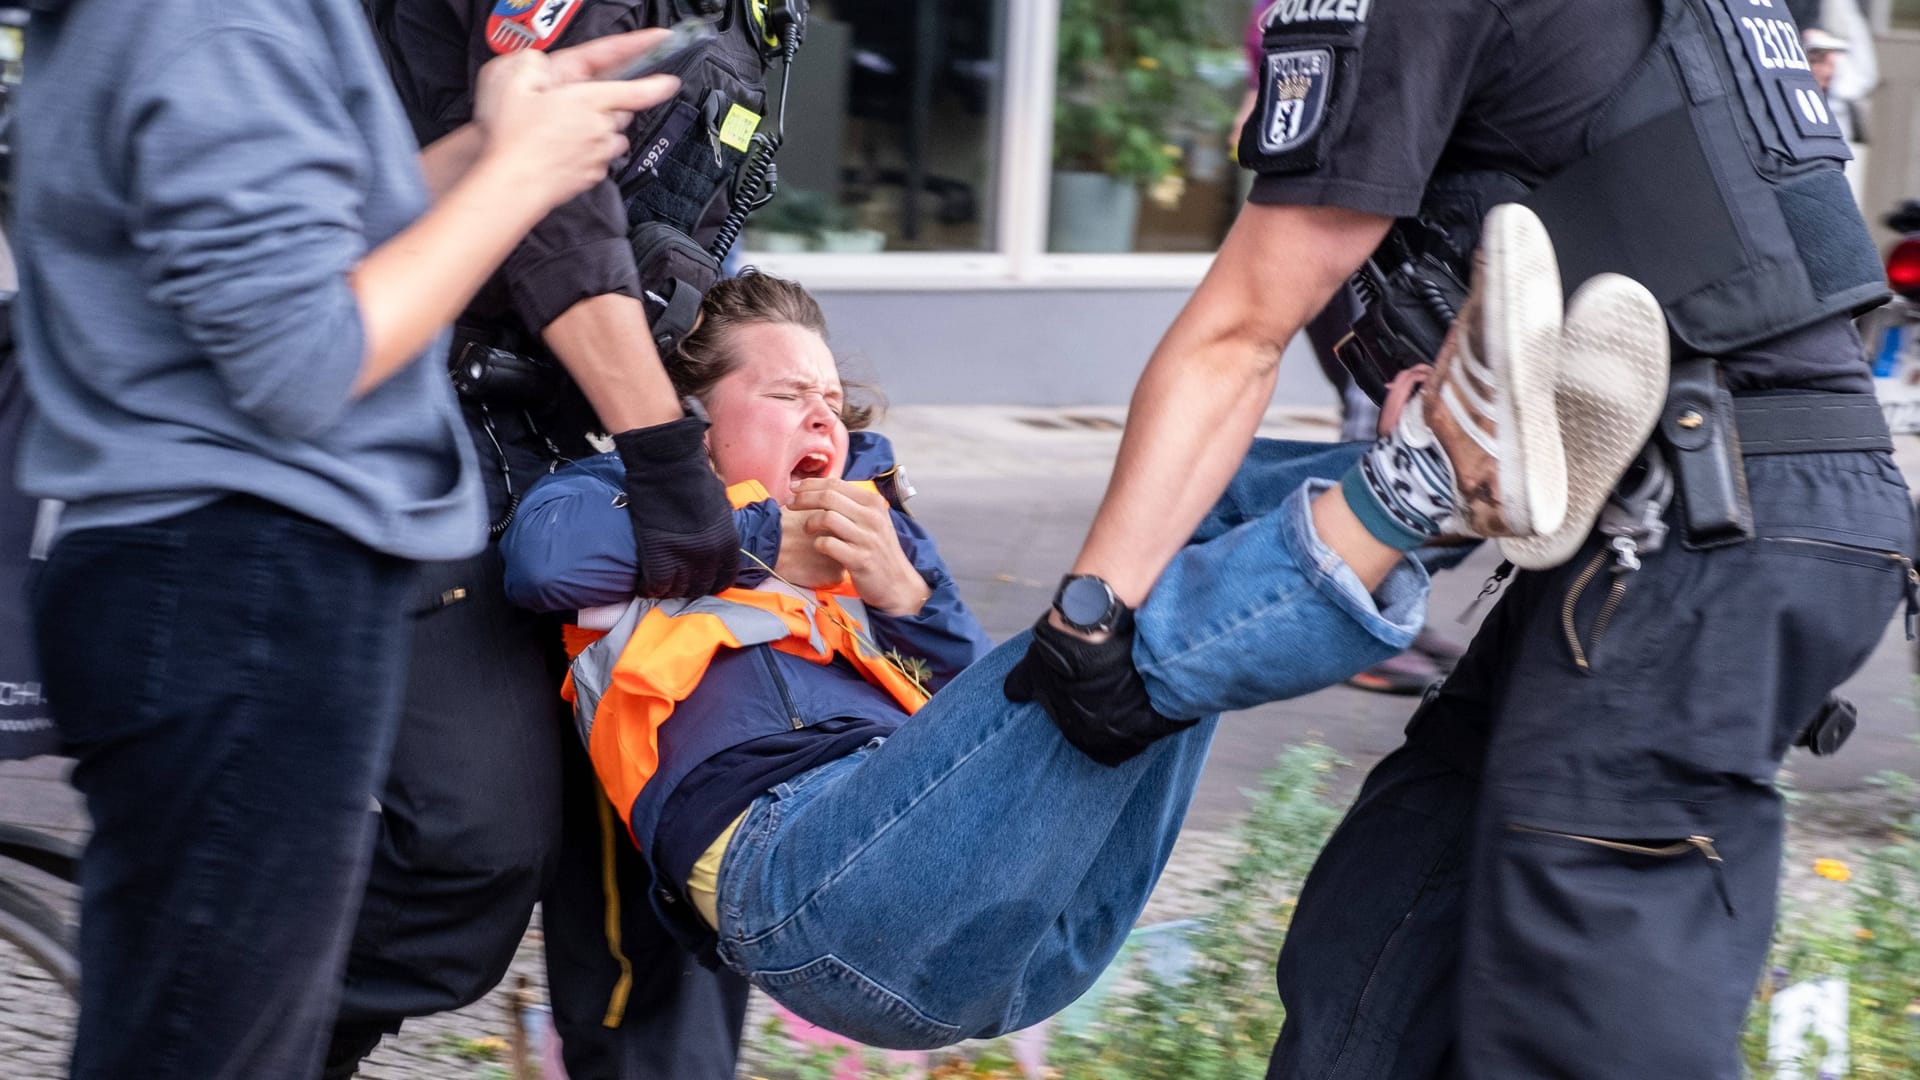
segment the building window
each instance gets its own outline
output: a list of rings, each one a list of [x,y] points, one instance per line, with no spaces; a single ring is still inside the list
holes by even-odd
[[[792,76],[784,142],[778,155],[779,194],[750,220],[746,244],[754,253],[919,251],[978,252],[995,247],[996,190],[993,147],[1000,108],[1006,1],[919,0],[906,4],[868,0],[815,0]]]
[[[1248,0],[1060,0],[1047,247],[1049,252],[1211,252],[1217,247],[1244,196],[1240,172],[1231,157],[1231,128],[1248,89],[1247,64],[1241,44],[1251,13]]]

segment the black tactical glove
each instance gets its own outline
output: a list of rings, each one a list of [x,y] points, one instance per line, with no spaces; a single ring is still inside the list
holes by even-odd
[[[626,505],[638,548],[637,592],[651,598],[704,596],[716,593],[732,585],[740,564],[740,541],[725,488],[709,463],[704,440],[707,421],[691,415],[680,420],[616,434],[612,439],[625,468]]]
[[[1196,720],[1173,720],[1159,714],[1152,706],[1132,658],[1134,622],[1130,611],[1124,612],[1105,641],[1094,643],[1055,627],[1044,615],[1034,627],[1032,641],[1025,657],[1009,673],[1003,685],[1007,699],[1016,702],[1039,701],[1069,743],[1102,765],[1116,766],[1136,756],[1157,740],[1192,726]]]

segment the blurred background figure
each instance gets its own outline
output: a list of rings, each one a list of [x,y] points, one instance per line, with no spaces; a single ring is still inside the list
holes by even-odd
[[[1881,82],[1872,27],[1858,0],[1794,0],[1788,5],[1803,33],[1803,47],[1817,83],[1827,95],[1828,106],[1845,135],[1854,157],[1845,170],[1857,202],[1862,201],[1868,166],[1871,118],[1868,114],[1869,97]]]

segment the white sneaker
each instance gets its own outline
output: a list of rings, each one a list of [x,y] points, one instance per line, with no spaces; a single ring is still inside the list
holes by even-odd
[[[1423,419],[1450,462],[1455,476],[1454,500],[1463,525],[1479,536],[1516,537],[1553,533],[1561,527],[1567,511],[1567,454],[1563,449],[1555,392],[1561,365],[1561,290],[1556,258],[1544,226],[1532,211],[1514,203],[1495,207],[1485,221],[1470,292],[1421,391]]]
[[[1590,533],[1613,488],[1647,442],[1664,407],[1669,373],[1669,338],[1663,310],[1650,292],[1634,280],[1617,274],[1603,274],[1586,281],[1569,302],[1561,339],[1562,352],[1557,389],[1557,411],[1565,456],[1565,517],[1556,528],[1537,530],[1533,536],[1500,538],[1502,554],[1518,568],[1543,569],[1564,563],[1575,554]]]

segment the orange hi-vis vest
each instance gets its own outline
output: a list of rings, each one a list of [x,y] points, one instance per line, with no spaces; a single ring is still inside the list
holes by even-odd
[[[865,608],[846,577],[838,585],[818,590],[797,590],[772,580],[758,589],[732,588],[707,598],[630,601],[612,628],[577,651],[561,693],[573,704],[576,723],[597,774],[611,802],[631,831],[633,803],[661,768],[659,730],[702,682],[720,649],[763,645],[824,666],[841,656],[869,682],[886,691],[909,716],[928,699],[920,685],[875,648]],[[735,508],[770,498],[761,483],[750,480],[727,489]]]

